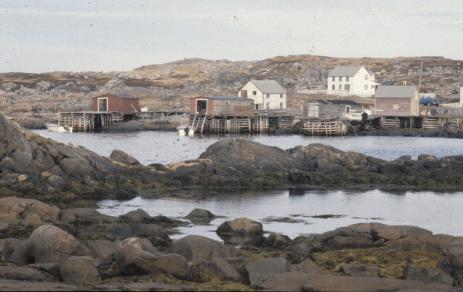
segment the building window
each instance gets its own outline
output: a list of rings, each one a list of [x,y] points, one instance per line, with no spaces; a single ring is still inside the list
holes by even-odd
[[[280,98],[283,98],[283,94],[280,94]]]
[[[345,107],[345,111],[346,113],[350,113],[351,107],[352,106],[346,105]]]
[[[373,85],[371,85],[371,89],[374,89],[376,87]]]
[[[270,98],[270,94],[265,95],[268,97],[266,98]]]
[[[254,97],[257,93],[256,91],[253,91],[253,92]]]
[[[332,88],[332,90],[335,90],[335,85],[333,83]]]
[[[268,101],[266,104],[266,108],[269,109],[270,109],[270,103]]]
[[[342,81],[342,77],[340,75],[339,79],[340,83]]]
[[[349,91],[350,89],[350,85],[349,84],[345,84],[344,86],[344,90]]]
[[[333,75],[332,79],[333,83],[335,81],[335,77]]]
[[[364,88],[366,90],[368,90],[368,85],[365,85]]]
[[[347,82],[349,82],[349,76],[347,76],[346,79]]]
[[[338,89],[341,90],[342,90],[342,86],[343,85],[339,84]]]
[[[225,105],[229,105],[230,102],[228,100],[225,102],[227,104]]]
[[[284,103],[280,102],[280,109],[283,109],[283,104]]]

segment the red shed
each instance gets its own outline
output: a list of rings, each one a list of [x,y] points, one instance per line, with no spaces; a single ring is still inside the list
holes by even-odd
[[[110,94],[106,94],[100,96],[94,97],[92,103],[92,110],[99,112],[119,112],[123,113],[127,115],[136,114],[140,112],[139,99],[135,97],[130,96],[114,95]]]
[[[190,112],[194,114],[213,116],[248,116],[246,117],[254,116],[254,100],[242,97],[228,97],[224,96],[212,97],[207,97],[202,96],[190,99]]]

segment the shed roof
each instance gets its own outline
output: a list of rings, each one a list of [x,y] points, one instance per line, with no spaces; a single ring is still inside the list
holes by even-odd
[[[327,100],[320,99],[315,102],[322,104],[326,104],[343,105],[360,106],[360,104],[359,103],[352,100],[335,99]],[[309,103],[313,103],[311,102],[309,101]]]
[[[351,77],[355,75],[363,66],[355,65],[357,66],[344,66],[338,65],[333,69],[329,71],[328,76],[330,77],[343,76],[341,77],[347,76]]]
[[[378,86],[378,87],[375,94],[375,98],[415,98],[417,93],[417,87],[415,86],[399,86],[385,85],[381,85],[383,86]]]
[[[249,81],[251,82],[263,93],[270,93],[283,94],[287,92],[285,88],[282,87],[279,83],[274,80],[253,80]]]
[[[108,97],[114,97],[126,99],[137,99],[139,98],[134,96],[122,94],[104,94],[100,95],[93,98]]]
[[[253,101],[253,100],[248,98],[235,96],[201,96],[197,97],[193,97],[193,99],[203,99],[220,100],[242,100]]]

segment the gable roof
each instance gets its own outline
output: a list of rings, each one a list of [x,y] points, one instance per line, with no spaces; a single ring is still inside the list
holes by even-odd
[[[282,87],[279,83],[274,80],[251,80],[250,82],[254,84],[262,93],[269,93],[284,94],[286,93],[286,89]]]
[[[131,95],[119,94],[104,94],[102,95],[96,96],[93,98],[109,97],[113,97],[125,99],[137,99],[139,98]]]
[[[415,98],[417,93],[417,87],[415,86],[401,86],[385,85],[381,85],[383,86],[378,86],[378,87],[375,94],[375,98]]]
[[[363,66],[344,66],[338,65],[333,69],[329,71],[328,76],[328,77],[332,77],[343,76],[341,77],[347,76],[351,77],[355,75]]]

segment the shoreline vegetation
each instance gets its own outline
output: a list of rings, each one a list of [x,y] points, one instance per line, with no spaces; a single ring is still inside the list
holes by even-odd
[[[390,162],[353,152],[344,152],[329,146],[314,144],[285,150],[242,139],[224,139],[212,145],[197,159],[164,165],[160,164],[143,165],[123,151],[114,150],[109,157],[102,157],[81,146],[67,145],[45,138],[24,129],[0,114],[0,257],[0,290],[231,290],[342,291],[413,290],[454,291],[463,286],[463,238],[455,236],[436,234],[418,227],[363,223],[348,226],[324,233],[290,238],[283,234],[265,232],[261,223],[244,218],[233,219],[220,225],[216,232],[224,243],[193,234],[174,241],[169,236],[186,224],[206,224],[221,214],[213,214],[206,210],[195,210],[183,220],[160,216],[152,217],[141,209],[116,217],[101,214],[96,211],[95,201],[101,199],[127,199],[139,195],[190,195],[225,190],[256,190],[290,188],[295,195],[307,188],[334,189],[388,188],[401,190],[430,190],[457,191],[463,189],[463,156],[438,158],[423,154],[415,160],[406,155]]]

